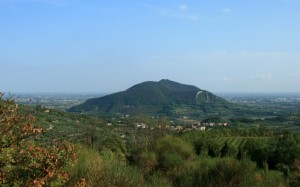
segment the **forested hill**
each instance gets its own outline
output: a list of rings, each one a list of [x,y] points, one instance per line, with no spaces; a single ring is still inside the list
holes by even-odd
[[[114,113],[129,114],[142,114],[146,113],[151,114],[180,115],[199,115],[213,113],[232,113],[232,104],[221,98],[209,92],[193,86],[179,83],[165,79],[158,82],[150,81],[144,82],[133,86],[127,90],[102,97],[87,100],[86,102],[82,104],[69,109],[70,112],[81,112],[99,114],[110,114]]]

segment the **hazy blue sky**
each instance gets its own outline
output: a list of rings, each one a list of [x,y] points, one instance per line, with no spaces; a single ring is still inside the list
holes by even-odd
[[[143,0],[0,0],[0,91],[21,92],[111,92],[123,90],[137,83],[149,80],[157,81],[166,78],[183,83],[191,84],[213,92],[227,92],[231,91],[246,92],[300,92],[300,0]]]

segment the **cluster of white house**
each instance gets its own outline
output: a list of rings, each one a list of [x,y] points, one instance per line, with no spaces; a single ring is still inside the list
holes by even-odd
[[[176,125],[178,126],[171,125],[161,126],[163,125],[158,125],[155,127],[151,127],[148,129],[153,130],[154,128],[161,129],[168,129],[172,131],[188,131],[193,130],[204,131],[208,128],[206,127],[211,127],[220,126],[225,127],[229,126],[229,123],[203,123],[197,122],[199,123],[195,123],[190,126],[184,126]],[[135,127],[138,129],[147,129],[148,127],[149,126],[144,123],[135,123]],[[113,124],[111,123],[107,123],[108,126],[110,126]],[[121,138],[125,138],[125,135],[121,135]]]
[[[178,125],[176,126],[172,125],[168,125],[164,126],[164,127],[160,125],[156,126],[156,128],[161,129],[163,128],[168,129],[175,131],[190,130],[198,130],[202,131],[206,130],[207,127],[214,127],[218,126],[221,127],[225,127],[229,126],[229,123],[225,122],[226,123],[203,123],[197,122],[199,123],[195,123],[190,126],[182,126]],[[145,129],[147,128],[147,125],[144,123],[136,123],[136,128]],[[153,129],[153,128],[154,127],[150,128]]]
[[[136,123],[136,127],[138,128],[142,128],[143,129],[147,128],[147,125],[143,123]]]
[[[225,127],[229,126],[229,123],[225,122],[226,123],[203,123],[197,122],[199,123],[196,123],[191,126],[192,128],[192,129],[196,130],[200,130],[202,131],[206,129],[206,127],[210,127],[221,126]]]

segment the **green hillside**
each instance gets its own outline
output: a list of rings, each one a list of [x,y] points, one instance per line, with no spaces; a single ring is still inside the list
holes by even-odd
[[[194,86],[182,84],[165,79],[158,82],[149,81],[138,84],[124,91],[98,98],[90,99],[80,105],[70,108],[69,111],[74,112],[81,112],[99,114],[111,114],[115,113],[126,114],[139,114],[143,113],[154,114],[169,115],[167,116],[181,115],[198,116],[210,114],[231,114],[233,110],[233,105],[225,100],[207,91],[201,89]]]

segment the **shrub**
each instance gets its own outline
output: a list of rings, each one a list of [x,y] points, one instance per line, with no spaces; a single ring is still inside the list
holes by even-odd
[[[294,163],[294,166],[293,171],[294,169],[292,176],[291,182],[293,186],[300,186],[300,159],[296,159]]]
[[[82,183],[88,186],[104,186],[102,187],[110,186],[122,186],[126,187],[135,186],[141,186],[143,180],[142,176],[140,172],[137,168],[129,166],[124,162],[117,159],[116,154],[109,150],[104,150],[100,153],[95,150],[80,146],[78,146],[78,154],[79,156],[77,165],[68,169],[73,176],[67,186],[74,186],[78,180],[84,179]]]
[[[193,145],[191,143],[183,141],[182,139],[176,138],[169,136],[167,136],[160,139],[156,142],[155,150],[157,153],[158,157],[159,167],[167,171],[170,170],[175,169],[179,169],[183,164],[185,162],[189,160],[193,160],[195,158],[195,154]]]
[[[218,159],[212,167],[207,170],[207,173],[198,173],[201,175],[205,174],[205,177],[201,176],[200,177],[204,180],[199,182],[203,183],[202,182],[207,186],[250,186],[253,182],[254,178],[255,164],[247,160],[245,160],[239,161],[232,158],[225,158],[221,159]]]
[[[105,167],[104,162],[101,158],[98,152],[92,149],[89,149],[83,146],[79,145],[77,147],[78,156],[78,160],[77,164],[71,167],[67,168],[71,175],[71,178],[67,185],[69,186],[73,186],[79,181],[83,179],[84,179],[85,183],[89,185],[90,186],[97,186],[97,184],[99,184],[103,177],[105,171]]]
[[[158,164],[157,157],[156,153],[152,151],[144,151],[140,153],[138,159],[138,164],[145,176],[152,172],[157,165]]]
[[[144,185],[147,187],[169,187],[173,186],[171,184],[166,177],[159,173],[155,173],[155,174],[149,177],[146,184]]]
[[[69,163],[73,163],[76,159],[76,157],[73,146],[66,143],[59,144],[46,147],[46,146],[41,147],[34,142],[33,139],[43,132],[42,128],[33,126],[35,119],[32,115],[21,114],[18,107],[13,100],[3,100],[2,98],[3,94],[0,93],[0,185],[13,186],[42,186],[61,185],[68,180],[69,176],[63,169]]]

